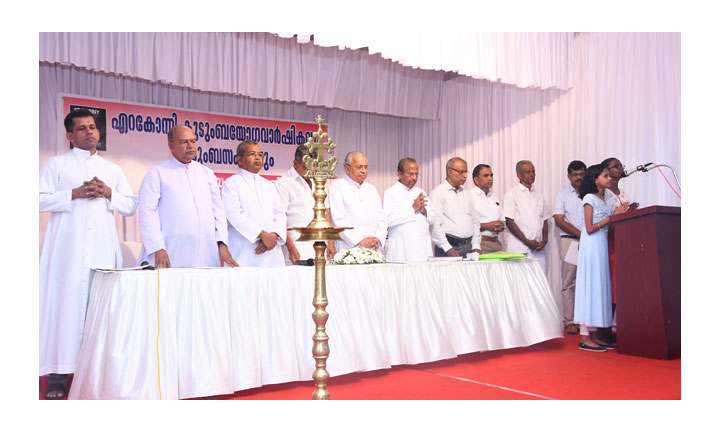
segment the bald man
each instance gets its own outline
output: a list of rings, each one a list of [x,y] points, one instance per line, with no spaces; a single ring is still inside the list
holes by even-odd
[[[222,266],[227,263],[231,266],[238,266],[227,248],[228,238],[227,221],[216,177],[211,170],[194,161],[197,153],[196,134],[188,127],[180,125],[172,128],[167,137],[171,158],[151,168],[144,178],[139,191],[138,214],[143,245],[138,260],[138,264],[146,261],[158,268],[183,267]]]

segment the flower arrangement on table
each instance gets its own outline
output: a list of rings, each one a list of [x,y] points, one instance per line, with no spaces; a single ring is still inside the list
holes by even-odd
[[[362,264],[385,263],[385,257],[380,253],[375,250],[359,246],[360,247],[348,248],[343,250],[334,256],[333,263],[340,265],[351,264]]]

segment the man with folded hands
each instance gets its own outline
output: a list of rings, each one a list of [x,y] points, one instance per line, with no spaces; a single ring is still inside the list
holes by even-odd
[[[386,261],[391,262],[403,262],[426,261],[433,254],[430,227],[434,223],[436,215],[434,207],[423,190],[415,186],[419,175],[419,168],[417,162],[411,158],[402,158],[398,164],[398,181],[385,191],[383,203],[383,219],[388,227],[388,238],[386,248]]]
[[[237,156],[239,172],[223,182],[222,198],[228,221],[228,245],[230,252],[241,265],[264,267],[276,267],[286,265],[281,247],[286,242],[286,216],[276,189],[272,183],[258,174],[263,166],[263,154],[257,142],[253,141],[243,141],[237,147]]]

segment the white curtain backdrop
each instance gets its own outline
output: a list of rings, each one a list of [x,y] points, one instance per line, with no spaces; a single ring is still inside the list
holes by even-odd
[[[169,84],[204,91],[243,95],[255,98],[307,103],[313,105],[406,117],[436,119],[443,72],[408,68],[376,55],[372,56],[363,51],[341,50],[300,43],[268,33],[40,33],[40,61],[141,79],[156,83]]]
[[[676,33],[592,33],[578,35],[573,42],[573,89],[523,89],[516,86],[429,71],[421,71],[396,65],[386,72],[391,83],[413,82],[414,73],[425,73],[417,87],[405,86],[403,90],[380,97],[376,87],[393,84],[365,81],[359,75],[328,72],[331,82],[314,76],[316,88],[304,95],[320,95],[330,86],[336,98],[325,106],[322,98],[312,97],[305,103],[295,103],[291,97],[279,102],[277,95],[263,99],[224,92],[193,89],[182,78],[178,84],[160,78],[161,82],[131,76],[132,67],[116,71],[97,71],[92,67],[48,60],[40,62],[40,164],[69,147],[56,142],[57,124],[63,117],[57,110],[57,93],[65,93],[229,114],[310,121],[319,113],[326,119],[340,158],[353,149],[366,153],[370,166],[369,180],[381,193],[395,181],[397,160],[407,155],[416,158],[420,165],[419,186],[429,191],[444,179],[444,163],[452,156],[464,157],[470,169],[479,163],[489,163],[495,171],[495,192],[500,197],[517,182],[513,167],[519,159],[532,159],[538,172],[536,183],[551,208],[557,192],[567,185],[566,168],[571,159],[581,159],[589,166],[613,155],[629,167],[649,162],[673,165],[681,181],[680,162],[680,35]],[[176,60],[193,64],[190,70],[220,73],[189,55],[206,51],[203,46],[213,35],[182,35],[187,47],[178,46],[172,63],[153,56],[164,50],[148,50],[121,54],[159,77],[175,75]],[[643,207],[653,205],[680,206],[680,200],[670,189],[657,169],[622,180],[620,186]],[[325,61],[335,64],[336,71],[346,71],[345,57],[356,67],[385,61],[366,52],[318,47],[272,36],[293,46],[287,58],[309,56],[302,61],[315,64]],[[41,59],[58,58],[50,52],[73,52],[72,58],[85,57],[91,64],[122,64],[114,53],[103,52],[96,44],[75,46],[70,35],[43,34],[40,40]],[[373,90],[366,106],[403,107],[393,115],[339,109],[336,100],[344,100],[343,91],[365,94],[366,86]],[[551,240],[548,247],[550,287],[559,293],[559,262],[557,242]],[[141,241],[136,218],[117,218],[122,241]],[[256,79],[266,84],[268,68],[229,81],[244,84],[234,90],[251,88]],[[426,116],[397,114],[422,111],[410,101],[427,96],[435,104]],[[115,34],[78,40],[134,40],[137,36],[130,34]],[[255,35],[249,39],[233,38],[234,44],[252,44],[263,35]],[[42,242],[48,215],[40,215],[40,237]],[[239,54],[229,49],[216,55],[235,58]],[[259,63],[266,59],[247,57],[242,62]],[[662,170],[676,189],[671,171]],[[274,79],[278,86],[287,77],[278,75]],[[242,53],[259,53],[245,46]],[[193,82],[198,77],[181,75]]]
[[[509,83],[522,88],[533,87],[544,89],[552,87],[565,90],[572,87],[572,73],[573,33],[479,33],[442,31],[404,32],[391,31],[353,32],[335,31],[331,33],[314,33],[312,41],[318,46],[355,49],[366,48],[370,54],[379,53],[383,58],[393,60],[404,66],[432,70],[456,72],[463,75],[495,82]],[[297,34],[296,39],[302,43],[310,42],[310,34]],[[294,37],[293,33],[277,33],[282,37]]]

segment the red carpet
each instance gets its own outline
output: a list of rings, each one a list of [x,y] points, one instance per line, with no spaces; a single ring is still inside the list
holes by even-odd
[[[580,351],[577,347],[580,337],[576,335],[544,342],[530,347],[463,355],[458,358],[417,365],[396,366],[390,369],[331,377],[328,387],[332,400],[488,400],[549,399],[574,400],[597,399],[681,399],[681,360],[663,361],[622,355],[613,350],[603,353]],[[208,399],[309,400],[315,387],[312,382],[296,382],[266,386],[229,395],[220,395]],[[40,399],[42,399],[47,379],[40,378]]]
[[[333,400],[425,400],[430,399],[453,400],[559,399],[570,400],[601,399],[681,399],[681,375],[680,360],[664,361],[622,355],[611,349],[603,354],[578,350],[579,334],[541,343],[530,347],[463,355],[457,358],[419,365],[394,367],[388,370],[376,371],[331,377],[328,388]],[[310,399],[314,388],[312,381],[272,385],[216,397],[212,399],[254,399],[267,400]]]

